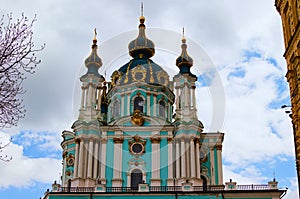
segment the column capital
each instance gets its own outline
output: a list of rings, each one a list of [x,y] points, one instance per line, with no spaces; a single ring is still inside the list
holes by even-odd
[[[168,137],[167,139],[168,143],[170,143],[174,140],[173,139],[172,137]]]
[[[75,143],[78,144],[80,143],[81,139],[79,138],[75,138]]]
[[[215,146],[217,150],[221,150],[222,152],[222,145],[220,144]]]
[[[160,143],[161,139],[160,137],[151,137],[150,140],[152,143]]]
[[[113,139],[114,143],[118,144],[122,144],[124,140],[124,138],[122,137],[114,137]]]
[[[195,138],[194,140],[196,144],[200,144],[200,138]]]

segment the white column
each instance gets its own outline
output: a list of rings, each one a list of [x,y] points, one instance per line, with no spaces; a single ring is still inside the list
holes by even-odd
[[[101,88],[99,85],[100,88],[98,90],[98,110],[101,110],[101,97],[102,91],[101,93],[102,89],[102,85]],[[101,113],[101,112],[100,111],[100,113]]]
[[[168,179],[172,179],[173,177],[173,147],[172,140],[170,137],[168,140]]]
[[[130,115],[130,93],[127,93],[127,115]]]
[[[176,147],[176,161],[175,159],[176,163],[176,178],[180,178],[181,177],[180,174],[180,151],[179,144],[179,140],[175,140],[176,144],[175,143]]]
[[[215,174],[214,161],[214,157],[215,159],[214,154],[214,148],[212,147],[210,147],[210,158],[211,172],[211,185],[216,185],[215,182]]]
[[[187,140],[186,139],[185,146],[186,162],[186,177],[190,177],[191,172],[190,170],[191,166],[190,153],[190,142]]]
[[[189,101],[188,89],[188,85],[186,82],[184,85],[184,97],[185,103],[184,101],[185,107],[188,107],[190,102]]]
[[[152,140],[152,179],[160,179],[160,143],[159,145],[160,141],[158,140]]]
[[[81,107],[83,110],[84,106],[85,92],[85,90],[84,86],[81,87],[82,91],[81,102]]]
[[[93,174],[93,178],[96,179],[98,175],[98,168],[99,156],[99,152],[98,154],[99,150],[99,146],[98,141],[95,142],[94,153],[94,167]]]
[[[196,174],[195,159],[195,152],[194,139],[192,139],[190,143],[190,157],[191,165],[190,170],[191,168],[190,172],[191,170],[191,176],[189,177],[195,178],[193,177],[197,177],[196,176],[195,172]]]
[[[121,110],[121,117],[124,116],[125,116],[125,105],[124,107],[125,103],[124,105],[125,101],[125,94],[121,94],[121,108],[120,106]]]
[[[150,93],[147,93],[147,115],[151,116],[150,115],[150,108],[151,110],[150,104],[151,106],[150,99]]]
[[[186,164],[185,149],[186,151],[185,145],[185,141],[183,138],[181,141],[181,177],[185,178],[186,176]]]
[[[101,143],[102,141],[101,146],[101,170],[100,174],[101,174],[100,178],[103,179],[105,179],[106,175],[106,171],[105,173],[106,167],[105,169],[106,165],[106,144],[107,140],[102,140]]]
[[[114,142],[114,163],[113,178],[116,179],[121,179],[122,163],[122,144],[123,140],[118,140]]]
[[[218,165],[218,184],[221,185],[223,184],[223,179],[222,164],[222,145],[217,145],[216,147],[217,151]]]
[[[66,169],[67,165],[66,156],[67,153],[64,153],[65,151],[63,153],[63,166],[62,181],[62,186],[65,186],[67,183],[65,176],[66,176]]]
[[[155,94],[153,94],[153,116],[156,116],[157,114],[157,95]]]
[[[92,91],[92,86],[90,82],[88,85],[87,98],[86,99],[87,103],[87,107],[90,107],[91,105]]]
[[[200,155],[200,151],[199,140],[196,140],[196,168],[197,178],[200,178],[201,174]]]
[[[196,108],[196,103],[195,90],[195,86],[192,86],[192,106],[194,107],[191,107],[195,110],[197,107]]]
[[[84,150],[84,141],[82,140],[80,140],[79,155],[78,170],[78,177],[81,178],[83,177],[83,169],[84,153],[83,154]]]
[[[78,168],[79,154],[79,140],[75,140],[76,145],[75,150],[75,156],[74,171],[74,176],[75,178],[78,177]]]
[[[96,109],[95,108],[95,98],[96,100],[95,93],[96,95],[95,91],[95,87],[92,83],[91,86],[91,93],[92,91],[91,98],[91,102],[92,110]]]
[[[84,162],[83,166],[84,164],[83,169],[83,178],[86,178],[87,176],[87,172],[88,168],[87,170],[88,160],[88,145],[89,145],[88,141],[85,141],[84,144]]]
[[[187,91],[188,103],[187,101],[188,105],[186,106],[188,106],[190,110],[191,106],[191,89],[189,85],[187,83],[186,87]]]
[[[175,87],[176,91],[176,103],[175,101],[176,106],[176,110],[179,110],[179,91],[178,87]]]
[[[93,141],[91,138],[89,142],[88,154],[88,158],[87,173],[87,178],[92,178],[93,164],[92,166],[93,160]]]

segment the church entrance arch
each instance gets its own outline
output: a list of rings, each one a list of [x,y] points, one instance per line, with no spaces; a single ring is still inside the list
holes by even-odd
[[[131,173],[131,189],[137,190],[138,189],[138,185],[142,183],[143,183],[143,174],[141,170],[139,169],[134,169]]]

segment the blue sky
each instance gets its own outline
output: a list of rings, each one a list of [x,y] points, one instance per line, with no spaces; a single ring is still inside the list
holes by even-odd
[[[286,65],[282,55],[284,51],[282,30],[280,17],[274,6],[274,0],[254,0],[250,1],[230,0],[223,2],[216,0],[206,1],[172,1],[172,6],[169,2],[153,1],[144,1],[144,14],[146,18],[147,34],[156,44],[156,54],[152,59],[172,72],[176,71],[175,60],[180,52],[180,36],[184,26],[189,55],[194,59],[194,71],[200,77],[197,90],[198,116],[205,126],[205,132],[220,131],[226,133],[223,148],[224,182],[231,178],[239,184],[265,184],[275,176],[281,187],[289,187],[286,199],[297,198],[295,163],[291,123],[290,119],[280,107],[284,104],[289,105],[289,92],[285,77]],[[53,0],[37,1],[5,0],[0,10],[1,15],[12,12],[14,17],[19,17],[23,11],[31,19],[36,13],[38,21],[34,25],[34,33],[36,46],[46,42],[46,49],[37,54],[42,60],[34,75],[29,75],[23,85],[28,92],[22,96],[27,110],[26,116],[17,127],[2,130],[0,137],[7,139],[12,138],[12,143],[3,151],[14,158],[10,163],[0,162],[0,198],[40,198],[54,180],[58,181],[61,170],[61,131],[70,129],[78,114],[78,89],[79,83],[78,78],[85,70],[83,61],[89,54],[94,27],[98,32],[99,54],[104,64],[102,72],[107,71],[107,78],[113,72],[113,68],[118,68],[130,58],[127,52],[127,44],[136,37],[140,7],[140,1],[100,1],[93,0],[86,3],[78,0],[74,1],[69,0],[63,1]],[[172,31],[172,38],[165,35],[157,36],[158,29],[167,35]],[[165,43],[173,38],[173,43]]]

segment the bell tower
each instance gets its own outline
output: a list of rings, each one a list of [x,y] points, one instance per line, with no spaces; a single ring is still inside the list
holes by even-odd
[[[97,43],[97,37],[96,39],[97,33],[95,28],[95,33],[93,41],[92,50],[91,54],[85,59],[85,66],[88,68],[87,73],[80,77],[80,81],[82,82],[82,88],[81,106],[79,112],[80,112],[79,116],[79,120],[83,120],[89,122],[94,120],[99,119],[104,122],[105,121],[106,105],[105,101],[106,91],[106,83],[104,77],[98,73],[98,69],[102,66],[102,59],[98,56],[97,51],[98,48]]]
[[[197,111],[196,106],[195,87],[196,89],[195,83],[197,79],[196,75],[192,74],[190,70],[190,69],[193,65],[193,59],[188,55],[187,51],[187,47],[186,40],[183,35],[182,42],[182,46],[181,44],[182,51],[181,55],[176,59],[176,64],[179,69],[180,69],[179,73],[173,78],[174,82],[174,86],[176,91],[176,115],[175,119],[185,121],[197,120]]]

